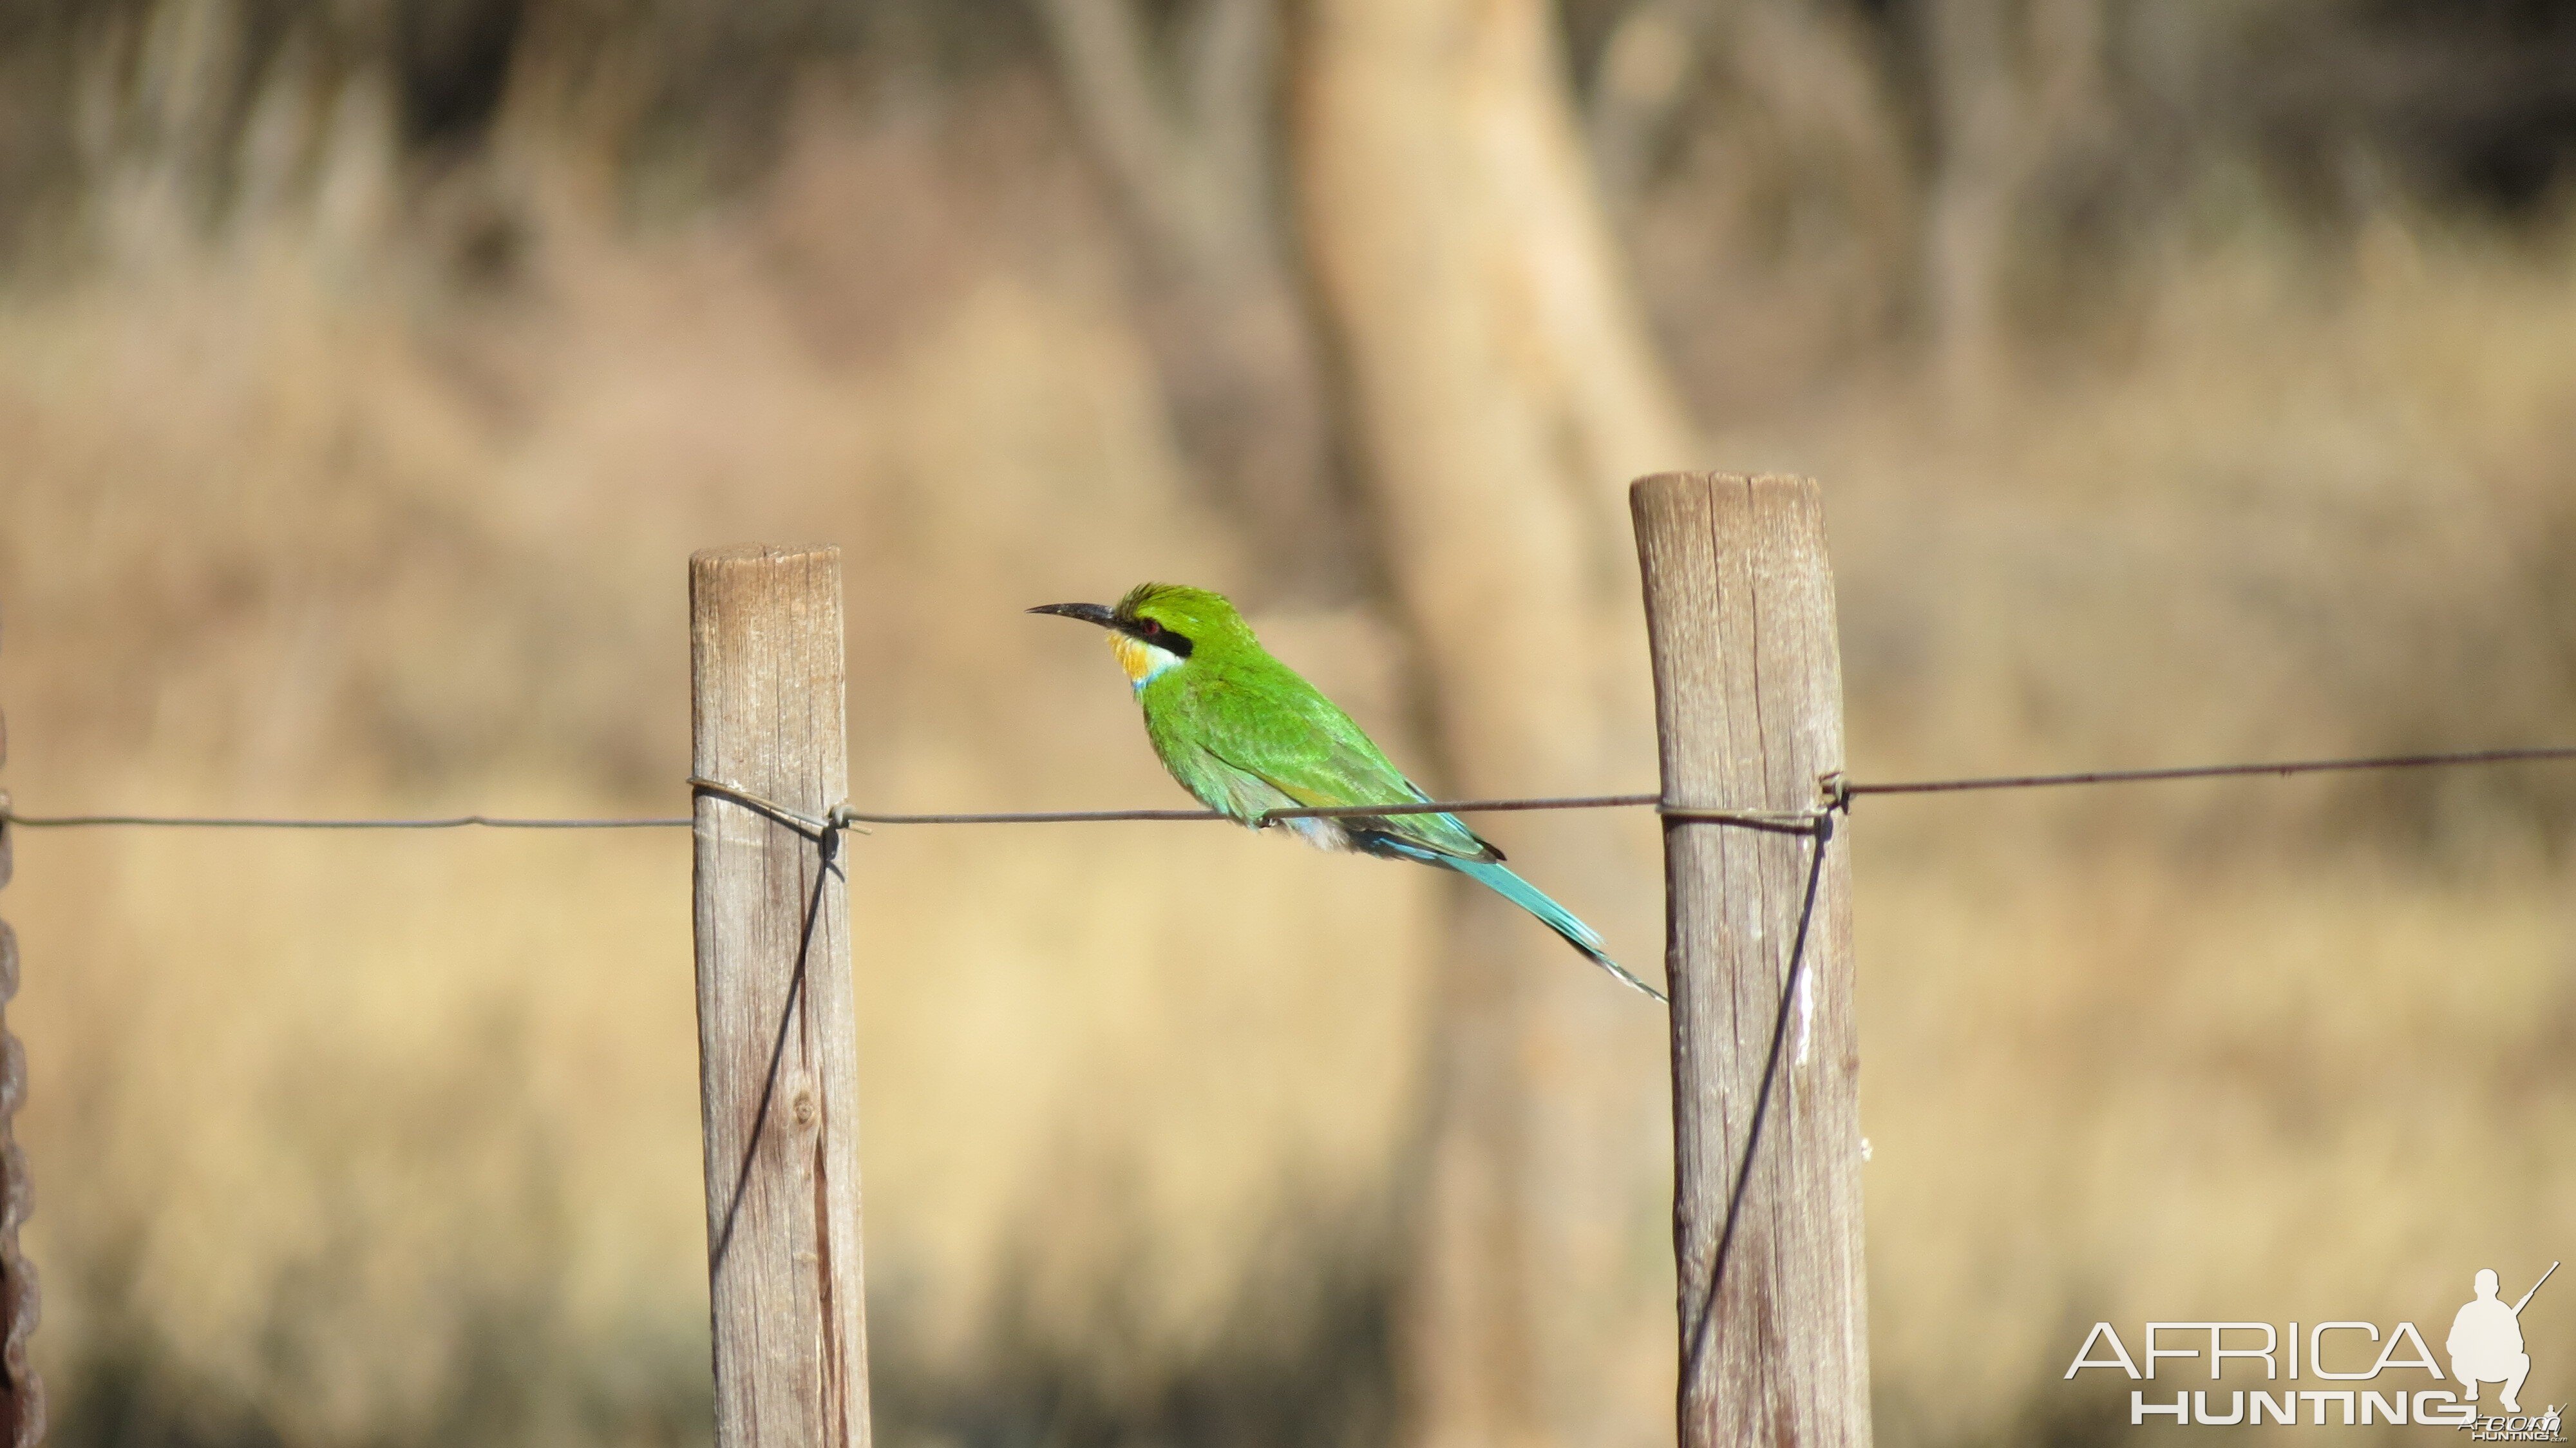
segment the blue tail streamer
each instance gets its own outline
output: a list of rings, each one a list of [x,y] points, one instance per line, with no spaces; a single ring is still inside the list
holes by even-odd
[[[1666,1001],[1666,995],[1629,972],[1607,955],[1601,936],[1571,912],[1499,862],[1467,860],[1434,852],[1401,840],[1381,836],[1369,842],[1378,851],[1461,873],[1490,889],[1535,917],[1586,957],[1619,980],[1658,1001]]]

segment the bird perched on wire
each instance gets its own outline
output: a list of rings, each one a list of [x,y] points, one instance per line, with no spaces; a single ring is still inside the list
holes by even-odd
[[[1339,707],[1265,649],[1228,600],[1212,591],[1149,582],[1133,588],[1115,605],[1056,603],[1029,609],[1101,625],[1139,700],[1150,742],[1171,776],[1205,805],[1250,827],[1281,824],[1317,847],[1413,861],[1462,873],[1527,911],[1612,976],[1659,1001],[1665,996],[1609,958],[1596,931],[1505,867],[1503,853],[1447,812],[1265,819],[1271,809],[1429,801]]]

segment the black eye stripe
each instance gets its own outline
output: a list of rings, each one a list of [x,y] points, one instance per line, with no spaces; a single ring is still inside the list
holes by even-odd
[[[1194,645],[1188,637],[1165,627],[1155,620],[1145,619],[1117,624],[1120,630],[1142,641],[1185,659],[1191,656]]]

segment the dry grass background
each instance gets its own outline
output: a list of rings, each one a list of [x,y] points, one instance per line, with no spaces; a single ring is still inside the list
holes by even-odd
[[[543,222],[509,242],[507,285],[449,275],[438,240],[358,249],[322,224],[245,223],[203,244],[166,242],[145,195],[107,261],[0,294],[0,675],[24,807],[674,811],[685,758],[682,558],[743,537],[837,541],[850,576],[855,781],[890,808],[1152,803],[1169,794],[1094,643],[1018,610],[1158,576],[1229,585],[1262,551],[1183,456],[1118,228],[1041,88],[1006,80],[944,122],[799,113],[771,179],[724,204],[641,226],[602,213],[582,177],[525,157],[512,182]],[[65,1443],[699,1442],[705,1430],[704,1302],[683,837],[42,835],[24,836],[5,909],[24,941],[29,1147],[49,1316],[36,1344]],[[1866,804],[1856,820],[1875,1372],[1891,1444],[2098,1437],[2101,1410],[2054,1387],[2085,1322],[2216,1317],[2435,1319],[2480,1264],[2525,1281],[2571,1238],[2576,896],[2568,776],[2531,771]],[[2031,342],[2001,393],[1970,409],[1876,347],[1830,347],[1774,377],[1742,354],[1841,315],[1843,276],[1718,252],[1769,291],[1694,288],[1686,209],[1640,219],[1640,275],[1668,335],[1735,327],[1741,347],[1682,374],[1711,425],[1710,461],[1825,478],[1842,595],[1854,771],[1863,777],[2566,740],[2576,707],[2576,232],[2497,233],[2396,207],[2341,241],[2255,220],[2186,239],[2132,281],[2133,302]],[[1386,1433],[1387,1292],[1417,1135],[1439,900],[1433,880],[1209,827],[880,832],[854,854],[873,1323],[888,1442],[1376,1441]],[[1263,635],[1397,748],[1420,757],[1401,638],[1365,603],[1322,606],[1251,592]],[[2536,1397],[2576,1394],[2576,1293],[2535,1302]],[[1654,921],[1614,919],[1614,944],[1650,957]],[[1670,1364],[1641,1356],[1637,1391],[1663,1392]]]

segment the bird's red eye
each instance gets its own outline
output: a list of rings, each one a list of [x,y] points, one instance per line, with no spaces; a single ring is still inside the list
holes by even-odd
[[[1189,658],[1193,651],[1193,641],[1187,636],[1153,619],[1138,619],[1121,626],[1131,637],[1152,647],[1181,659]]]

